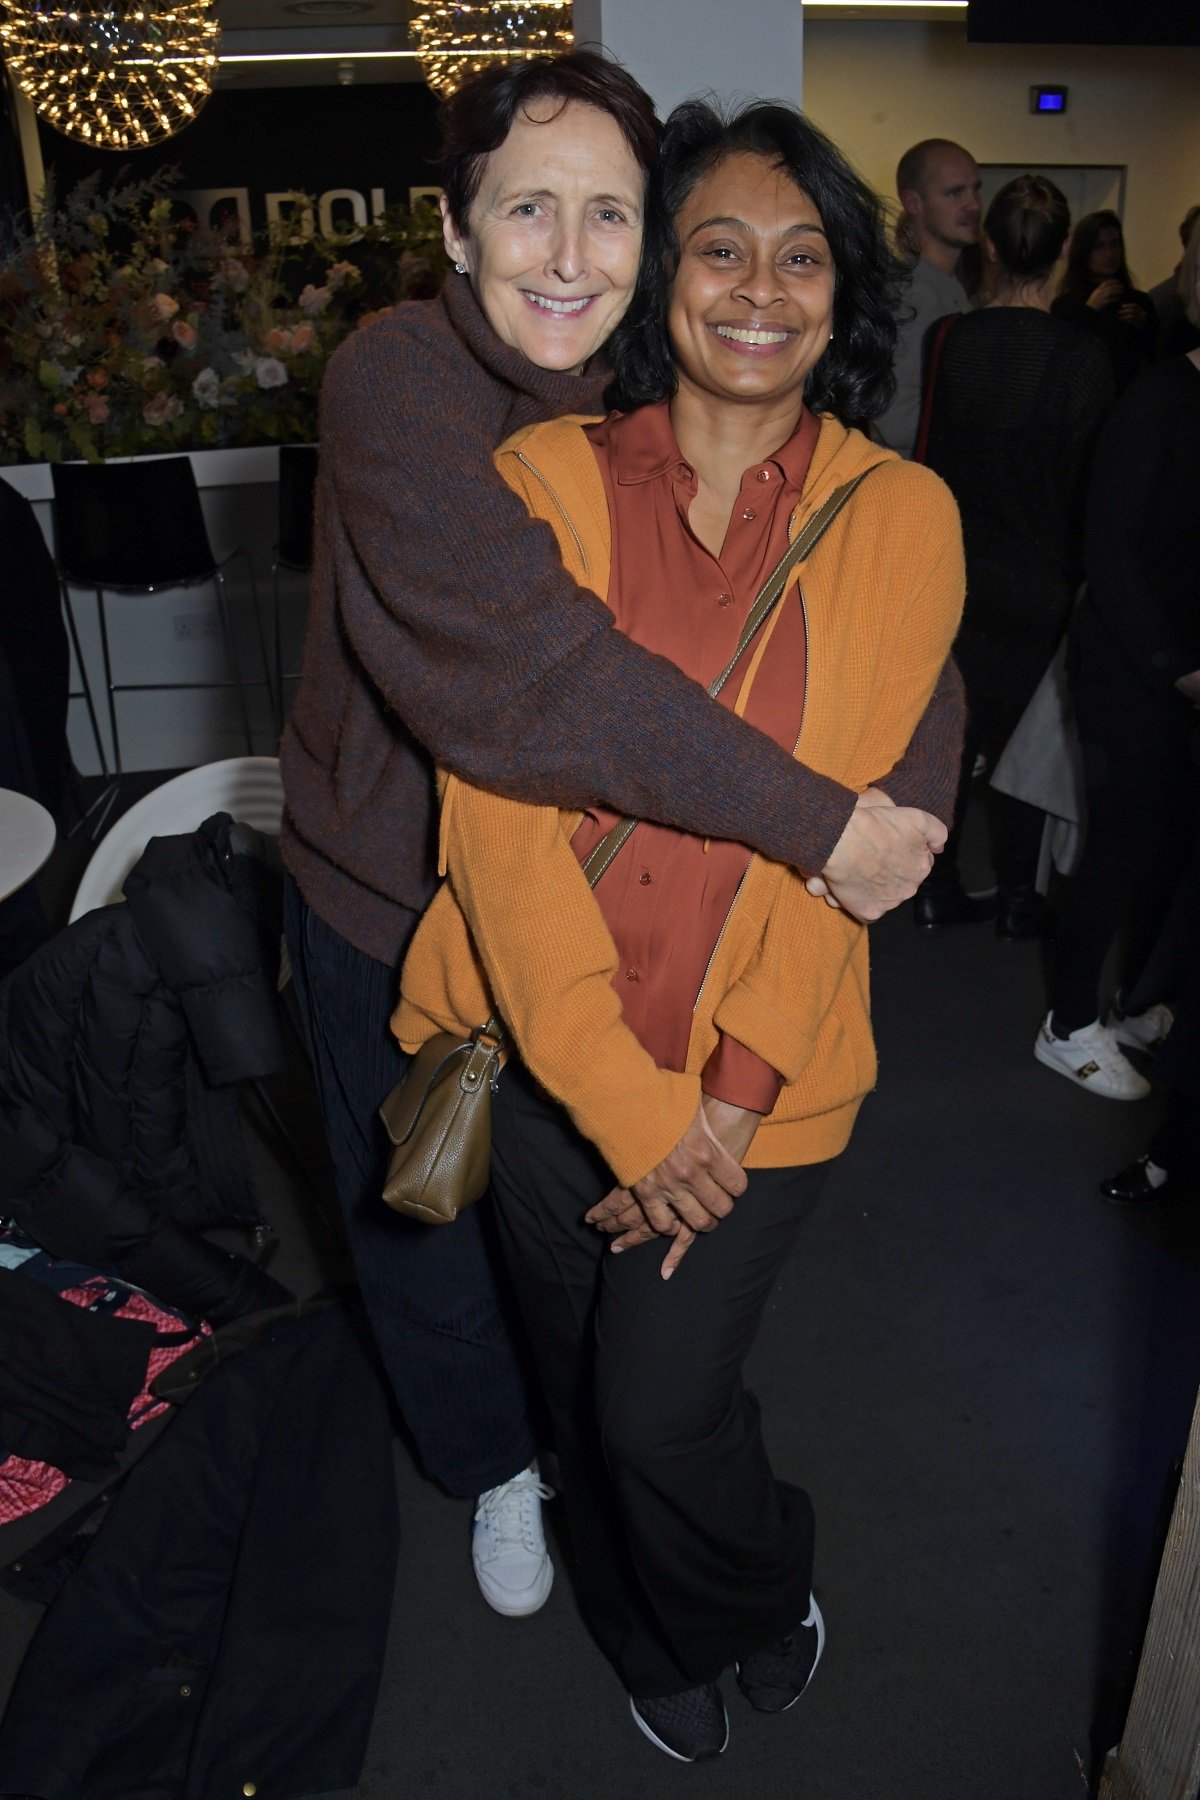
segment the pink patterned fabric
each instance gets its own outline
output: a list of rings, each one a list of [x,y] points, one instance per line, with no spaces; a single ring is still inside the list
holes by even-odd
[[[51,1465],[11,1456],[0,1463],[0,1526],[29,1515],[45,1506],[69,1485],[69,1478]],[[149,1390],[161,1372],[193,1349],[203,1336],[212,1336],[212,1327],[203,1322],[198,1330],[182,1342],[157,1345],[150,1353],[142,1389],[131,1405],[128,1423],[135,1430],[168,1409],[170,1403],[157,1400]],[[110,1316],[150,1323],[160,1335],[175,1335],[187,1327],[179,1315],[164,1308],[142,1293],[132,1292]],[[63,1300],[88,1310],[94,1309],[114,1288],[105,1276],[97,1275],[58,1295]]]

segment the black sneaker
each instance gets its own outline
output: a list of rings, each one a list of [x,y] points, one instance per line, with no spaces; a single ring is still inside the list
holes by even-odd
[[[686,1762],[715,1758],[725,1751],[729,1736],[728,1717],[718,1684],[710,1683],[670,1695],[649,1699],[629,1698],[634,1722],[650,1741],[672,1758]]]
[[[811,1680],[823,1652],[825,1641],[824,1621],[815,1597],[810,1596],[809,1615],[796,1630],[777,1643],[752,1653],[735,1666],[738,1683],[745,1696],[756,1709],[770,1714],[787,1710],[800,1698]]]

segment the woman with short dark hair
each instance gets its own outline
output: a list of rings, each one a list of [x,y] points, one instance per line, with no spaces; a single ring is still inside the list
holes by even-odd
[[[956,858],[972,774],[980,754],[993,767],[1032,696],[1062,636],[1082,574],[1082,531],[1088,469],[1095,437],[1115,394],[1103,347],[1076,325],[1050,312],[1054,274],[1070,228],[1068,202],[1051,180],[1030,173],[1004,184],[990,204],[982,227],[988,302],[971,314],[942,320],[930,333],[926,462],[944,478],[960,504],[968,569],[967,603],[955,650],[968,693],[968,722],[955,820],[947,847],[913,905],[917,926],[930,929],[987,918],[998,907],[963,891]],[[992,857],[999,891],[997,931],[1010,940],[1042,934],[1049,918],[1036,884],[1044,815],[1038,808],[988,788]]]
[[[729,1731],[718,1678],[731,1663],[752,1706],[783,1712],[803,1693],[820,1657],[825,1625],[812,1591],[813,1519],[807,1494],[774,1476],[741,1370],[777,1277],[874,1080],[866,928],[793,871],[745,847],[641,821],[614,850],[619,814],[594,803],[581,812],[524,804],[446,777],[439,838],[448,877],[413,939],[393,1028],[407,1051],[444,1029],[470,1029],[499,1009],[515,1049],[493,1095],[492,1203],[551,1412],[585,1616],[627,1690],[638,1727],[665,1753],[684,1762],[721,1754]],[[616,388],[626,409],[599,421],[561,420],[517,434],[497,453],[501,473],[556,534],[567,567],[604,597],[621,631],[702,684],[727,671],[719,699],[787,754],[803,754],[871,800],[928,702],[962,606],[962,549],[953,498],[929,472],[874,445],[847,421],[867,420],[887,402],[894,327],[887,297],[891,271],[879,201],[811,123],[786,105],[753,104],[730,118],[691,102],[667,121],[661,175],[667,230],[646,307],[613,342]],[[692,1140],[745,1166],[734,1183],[683,1184],[676,1153]],[[829,529],[799,570],[779,575],[779,604],[742,640],[766,582],[822,516]],[[700,746],[685,745],[700,777],[711,776]]]
[[[437,300],[394,307],[343,344],[331,360],[323,388],[314,560],[302,681],[281,749],[289,949],[351,1247],[376,1337],[423,1468],[454,1494],[480,1496],[471,1551],[484,1597],[502,1613],[528,1613],[544,1602],[552,1580],[539,1525],[539,1487],[523,1379],[476,1215],[441,1233],[398,1219],[381,1202],[388,1145],[376,1111],[405,1066],[387,1029],[402,952],[435,886],[432,754],[480,785],[532,801],[614,805],[723,839],[735,834],[769,855],[827,877],[845,902],[870,917],[912,892],[938,822],[900,803],[944,804],[940,750],[956,733],[958,696],[948,683],[883,812],[715,707],[692,682],[612,629],[612,615],[564,571],[549,531],[534,522],[494,469],[493,451],[516,428],[572,412],[600,411],[608,371],[602,347],[634,296],[658,126],[650,98],[615,61],[584,51],[490,71],[462,88],[448,108],[445,237],[455,267]]]

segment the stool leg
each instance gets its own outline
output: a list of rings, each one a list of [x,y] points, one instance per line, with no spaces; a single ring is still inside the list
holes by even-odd
[[[83,659],[74,611],[65,581],[61,586],[64,613],[75,662],[81,680],[81,692],[79,696],[84,699],[102,776],[107,778],[109,774],[107,758],[99,729],[89,675]]]
[[[247,754],[253,754],[252,731],[244,684],[223,576],[218,569],[212,576],[226,655],[233,675],[241,713]]]

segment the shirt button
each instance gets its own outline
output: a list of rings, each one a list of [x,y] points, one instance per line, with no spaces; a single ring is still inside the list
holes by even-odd
[[[652,878],[648,871],[643,870],[639,877],[640,885],[650,885]]]
[[[636,982],[639,978],[638,973],[635,969],[631,968],[626,971],[626,979],[631,982]]]
[[[722,593],[717,596],[717,604],[723,608],[727,608],[731,603],[731,596],[727,593]]]
[[[771,478],[770,471],[766,469],[760,469],[757,473],[757,480],[762,483],[768,483]]]
[[[746,508],[742,513],[743,520],[748,521],[753,521],[756,517],[756,511],[752,508]]]

